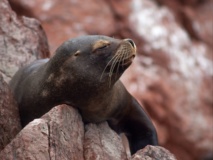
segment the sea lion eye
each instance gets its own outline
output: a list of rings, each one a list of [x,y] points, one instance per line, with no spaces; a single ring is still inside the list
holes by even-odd
[[[98,48],[96,49],[101,50],[107,48],[109,45],[110,44],[106,44],[102,46],[101,46]]]
[[[97,40],[93,46],[93,51],[101,50],[107,48],[110,44],[110,42],[105,40],[99,40],[98,42]]]
[[[80,53],[79,49],[78,52],[77,50],[74,54],[74,56],[78,56]]]

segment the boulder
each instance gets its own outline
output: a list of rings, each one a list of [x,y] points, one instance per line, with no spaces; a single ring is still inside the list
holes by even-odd
[[[14,138],[12,142],[5,147],[0,153],[0,160],[10,160],[14,159],[21,160],[25,159],[32,160],[40,159],[39,160],[57,159],[66,160],[111,160],[126,160],[128,159],[120,137],[108,126],[107,122],[103,122],[99,124],[86,124],[84,130],[84,125],[82,121],[81,117],[77,110],[69,106],[65,105],[61,105],[55,107],[39,119],[36,119],[31,122]],[[160,147],[147,146],[147,147],[137,152],[132,158],[130,157],[129,159],[137,160],[138,156],[142,160],[148,157],[155,158],[162,158],[165,160],[175,160],[172,154],[167,150]]]
[[[59,0],[52,1],[46,0],[39,0],[32,2],[27,1],[23,0],[10,0],[11,3],[14,10],[16,10],[18,14],[23,14],[23,10],[25,10],[25,15],[34,17],[41,21],[42,25],[46,31],[50,44],[51,53],[55,53],[54,52],[62,42],[73,37],[88,34],[99,34],[108,35],[111,33],[115,32],[115,23],[114,19],[113,14],[110,7],[106,1],[100,1],[86,0],[76,1],[64,0],[63,3]]]
[[[96,159],[107,160],[113,159],[114,160],[127,160],[127,155],[124,148],[122,141],[118,134],[117,134],[112,130],[109,127],[106,121],[102,123],[98,124],[89,124],[85,126],[85,130],[84,147],[84,154],[85,160],[92,160]]]
[[[21,129],[20,119],[19,117],[18,108],[17,104],[12,95],[8,85],[7,84],[4,80],[2,75],[0,73],[0,151],[14,138]]]
[[[131,160],[176,160],[176,159],[173,154],[172,155],[169,151],[162,147],[158,146],[151,146],[149,145],[144,148],[145,149],[140,150],[133,155],[130,159]]]
[[[49,57],[49,51],[46,37],[44,32],[40,24],[37,20],[31,18],[23,17],[18,17],[16,14],[11,8],[7,0],[2,0],[0,3],[0,72],[3,76],[6,82],[8,82],[14,74],[20,67],[33,61],[36,59],[41,58]]]
[[[56,159],[71,160],[69,159],[83,160],[83,147],[84,129],[82,121],[80,116],[74,108],[63,105],[54,108],[42,117],[31,122],[23,129],[21,131],[16,137],[10,144],[6,146],[4,150],[0,152],[0,159],[5,160],[19,159],[20,160],[26,159],[31,160],[40,159],[38,160]]]

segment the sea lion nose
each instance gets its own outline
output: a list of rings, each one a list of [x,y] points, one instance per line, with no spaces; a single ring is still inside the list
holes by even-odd
[[[136,48],[136,46],[133,40],[131,39],[124,39],[124,41],[128,41],[132,46],[134,48]]]

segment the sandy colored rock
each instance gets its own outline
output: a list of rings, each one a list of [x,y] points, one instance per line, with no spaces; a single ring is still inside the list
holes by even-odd
[[[4,80],[1,74],[0,75],[0,151],[16,136],[21,129],[20,119],[19,118],[18,107],[12,95],[8,85],[7,84]]]
[[[19,67],[31,62],[36,59],[41,58],[48,57],[49,53],[47,41],[43,30],[40,24],[37,20],[25,17],[17,17],[16,13],[12,11],[10,6],[7,0],[2,0],[0,3],[0,72],[3,76],[7,83],[18,69]]]

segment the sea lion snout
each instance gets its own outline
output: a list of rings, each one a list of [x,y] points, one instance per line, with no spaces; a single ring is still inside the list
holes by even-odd
[[[132,47],[136,49],[136,46],[133,40],[131,39],[124,39],[124,41],[128,41],[132,46]]]
[[[120,45],[115,54],[116,55],[120,58],[118,58],[119,65],[126,68],[131,64],[133,60],[136,55],[136,46],[133,40],[129,39],[123,39],[125,40],[121,41]]]
[[[131,46],[134,51],[132,53],[134,56],[135,58],[137,48],[133,40],[131,39],[125,39],[123,40],[131,44]]]

